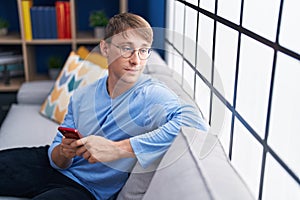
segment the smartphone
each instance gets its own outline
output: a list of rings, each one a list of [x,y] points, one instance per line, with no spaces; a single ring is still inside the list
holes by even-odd
[[[67,138],[74,139],[78,139],[82,138],[82,136],[78,130],[73,128],[63,127],[60,126],[59,128],[58,126],[58,130]]]

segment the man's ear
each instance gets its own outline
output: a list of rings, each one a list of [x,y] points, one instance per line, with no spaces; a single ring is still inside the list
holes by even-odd
[[[104,57],[108,57],[108,44],[103,40],[101,40],[100,43],[100,49],[101,53]]]

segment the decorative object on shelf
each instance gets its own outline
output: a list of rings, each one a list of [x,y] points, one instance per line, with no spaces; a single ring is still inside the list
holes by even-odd
[[[92,27],[94,27],[94,37],[97,38],[103,38],[105,33],[105,27],[108,23],[108,19],[109,20],[105,12],[101,10],[97,10],[90,13],[89,20],[89,25]]]
[[[9,25],[8,21],[3,18],[0,17],[0,36],[7,35]]]
[[[62,68],[63,63],[61,58],[56,56],[51,56],[48,61],[48,71],[49,77],[53,80],[55,80],[58,76]]]
[[[23,56],[21,55],[15,55],[10,52],[5,53],[1,53],[0,56],[0,78],[3,78],[4,84],[5,85],[10,85],[10,79],[14,76],[19,74],[20,72],[23,73],[23,66],[21,65],[23,62]]]

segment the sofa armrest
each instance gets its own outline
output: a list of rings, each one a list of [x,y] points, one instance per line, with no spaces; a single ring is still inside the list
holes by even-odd
[[[17,94],[17,102],[20,104],[42,104],[51,90],[53,86],[55,81],[53,80],[43,80],[39,81],[35,81],[23,83],[19,90]]]

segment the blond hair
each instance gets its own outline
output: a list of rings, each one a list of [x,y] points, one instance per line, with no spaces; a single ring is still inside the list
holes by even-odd
[[[117,34],[121,34],[125,37],[127,37],[126,31],[130,29],[131,29],[144,39],[151,44],[152,44],[153,40],[153,31],[150,25],[145,19],[138,15],[130,13],[122,13],[112,17],[109,21],[108,25],[106,27],[104,40],[110,44],[112,36]]]

